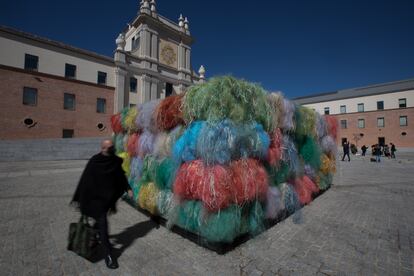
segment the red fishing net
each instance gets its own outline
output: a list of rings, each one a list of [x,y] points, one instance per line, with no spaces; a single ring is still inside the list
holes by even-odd
[[[183,115],[181,108],[182,100],[184,95],[172,95],[162,100],[155,110],[155,114],[156,118],[157,126],[160,130],[169,130],[175,127],[180,124],[184,124]]]
[[[110,121],[111,119],[111,126],[114,133],[119,133],[123,132],[123,130],[121,122],[121,113],[117,113],[117,114],[112,115]]]

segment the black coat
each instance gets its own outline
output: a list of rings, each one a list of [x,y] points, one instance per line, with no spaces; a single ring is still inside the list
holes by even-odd
[[[343,150],[344,154],[349,154],[349,143],[344,143],[343,146]]]
[[[123,193],[130,189],[124,172],[122,168],[122,159],[114,155],[112,156],[106,156],[100,153],[93,156],[89,161],[81,177],[75,193],[71,202],[78,205],[82,214],[96,218],[107,213],[111,209],[115,210],[115,202],[121,197]]]

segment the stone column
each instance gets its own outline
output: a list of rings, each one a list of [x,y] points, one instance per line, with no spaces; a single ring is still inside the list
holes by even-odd
[[[115,70],[115,81],[116,87],[115,85],[114,106],[114,113],[117,113],[121,111],[128,103],[129,99],[129,94],[128,96],[129,91],[126,91],[125,86],[125,79],[127,75],[127,71],[126,71],[121,68],[117,67]]]
[[[144,74],[141,77],[141,93],[139,96],[139,103],[144,103],[150,100],[151,98],[151,79],[148,75]]]
[[[143,57],[149,57],[151,56],[151,52],[150,48],[151,40],[150,33],[146,25],[144,25],[141,30],[140,33],[140,40],[141,38],[140,45],[140,55]]]
[[[177,94],[181,94],[183,93],[185,88],[184,84],[180,83],[177,85],[173,86],[173,92],[175,92]]]
[[[154,33],[152,33],[151,36],[151,53],[152,53],[151,57],[158,60],[158,35]]]
[[[185,49],[181,43],[180,43],[178,47],[178,69],[179,71],[184,69],[185,65]]]
[[[151,100],[155,100],[159,97],[157,97],[158,91],[158,80],[153,78],[151,81]]]
[[[165,91],[166,87],[166,83],[162,81],[159,81],[158,84],[158,95],[160,95],[160,99],[164,99],[166,94],[165,92],[167,91]]]
[[[147,30],[145,30],[145,34],[146,38],[144,48],[145,46],[146,52],[145,57],[151,57],[151,33]]]
[[[189,71],[191,71],[190,66],[191,68],[191,59],[190,61],[191,54],[191,50],[190,48],[186,48],[185,51],[186,55],[185,59],[186,63],[185,68]]]

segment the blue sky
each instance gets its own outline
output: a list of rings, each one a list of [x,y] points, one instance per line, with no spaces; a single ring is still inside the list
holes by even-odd
[[[201,63],[205,65],[208,77],[225,74],[229,74],[262,84],[267,89],[273,91],[280,90],[290,98],[335,90],[410,78],[414,78],[414,1],[410,0],[381,1],[361,0],[310,1],[306,0],[272,1],[223,1],[157,0],[158,12],[176,22],[180,13],[189,18],[191,32],[195,39],[195,43],[192,48],[192,65],[197,71]],[[104,1],[86,0],[58,1],[45,0],[33,1],[18,0],[8,1],[1,0],[0,24],[18,29],[112,57],[115,46],[114,41],[120,31],[136,16],[140,0]]]

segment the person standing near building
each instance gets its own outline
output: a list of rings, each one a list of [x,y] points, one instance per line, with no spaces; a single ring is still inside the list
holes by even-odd
[[[380,162],[381,160],[380,161],[381,151],[381,146],[378,144],[376,144],[374,148],[374,153],[376,158],[376,162]]]
[[[344,142],[343,145],[343,156],[342,161],[344,161],[346,155],[347,157],[348,155],[348,160],[350,163],[350,157],[349,153],[350,149],[350,145],[349,142]]]
[[[367,149],[366,145],[363,145],[361,148],[362,152],[362,156],[365,156],[366,152],[368,148]]]
[[[384,146],[384,156],[388,158],[390,158],[390,148],[386,143]]]
[[[395,153],[396,149],[395,144],[391,143],[390,142],[391,146],[391,158],[395,158]]]
[[[114,147],[112,141],[108,139],[103,141],[101,145],[101,152],[93,156],[89,161],[81,177],[71,203],[79,207],[82,215],[94,218],[96,222],[95,226],[98,230],[100,240],[104,250],[106,267],[113,269],[118,268],[118,264],[112,253],[112,247],[109,241],[107,215],[109,211],[116,213],[116,202],[126,191],[131,198],[132,196],[132,191],[129,186],[124,172],[122,168],[122,159],[115,155]]]

